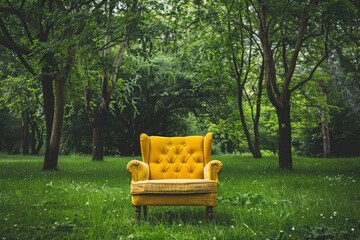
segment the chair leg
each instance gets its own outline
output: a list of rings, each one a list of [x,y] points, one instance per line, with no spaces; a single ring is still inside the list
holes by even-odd
[[[207,216],[208,220],[212,220],[213,218],[213,207],[211,206],[207,206]]]
[[[143,206],[144,215],[145,221],[147,218],[147,206]]]
[[[141,216],[141,206],[135,206],[136,210],[135,208],[136,214],[136,219],[139,220],[140,220]],[[145,220],[146,220],[147,216],[147,206],[143,206],[143,212]]]
[[[135,206],[136,210],[135,208],[136,214],[136,219],[139,220],[140,220],[141,212],[141,206]]]

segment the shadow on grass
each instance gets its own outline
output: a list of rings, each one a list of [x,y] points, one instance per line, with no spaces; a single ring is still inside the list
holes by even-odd
[[[212,220],[208,220],[206,214],[206,207],[196,206],[164,206],[148,206],[148,212],[146,220],[142,214],[139,224],[146,223],[152,225],[185,225],[197,227],[206,224],[212,224],[229,226],[233,224],[231,218],[233,217],[226,213],[220,211],[216,211],[216,206],[214,209],[214,217]],[[134,210],[134,217],[135,215],[135,208]]]

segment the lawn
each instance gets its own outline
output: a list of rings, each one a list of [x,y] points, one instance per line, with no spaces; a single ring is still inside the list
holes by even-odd
[[[129,192],[130,176],[126,170],[126,163],[133,158],[117,157],[108,157],[102,162],[91,162],[89,156],[60,156],[59,161],[59,171],[49,172],[41,172],[42,157],[32,157],[0,155],[0,239],[221,239],[360,239],[360,158],[324,159],[294,157],[294,171],[282,171],[277,168],[277,157],[266,157],[258,161],[246,156],[215,156],[211,158],[223,161],[224,169],[220,176],[220,183],[218,195],[219,204],[214,210],[214,220],[209,223],[205,218],[205,207],[149,207],[147,221],[135,221],[135,210],[131,205]]]

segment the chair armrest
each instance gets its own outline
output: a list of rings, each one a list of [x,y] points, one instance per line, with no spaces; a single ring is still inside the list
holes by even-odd
[[[204,179],[211,180],[215,180],[217,183],[219,180],[218,176],[221,171],[222,171],[223,165],[219,160],[213,160],[206,164],[206,165],[204,169]]]
[[[127,170],[130,174],[131,173],[132,178],[132,182],[137,181],[148,180],[149,178],[149,168],[148,164],[138,160],[131,160],[127,165]]]

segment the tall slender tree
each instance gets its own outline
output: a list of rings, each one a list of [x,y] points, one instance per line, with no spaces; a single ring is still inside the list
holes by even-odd
[[[85,104],[88,115],[93,128],[92,141],[92,160],[96,161],[100,161],[104,159],[104,144],[107,124],[109,121],[110,107],[110,103],[113,99],[113,95],[116,90],[119,68],[126,48],[134,33],[138,24],[140,16],[139,0],[124,1],[120,3],[117,1],[106,0],[102,9],[103,13],[102,24],[105,29],[101,29],[96,25],[92,26],[93,31],[100,31],[100,36],[104,39],[102,43],[95,42],[94,45],[100,45],[98,53],[101,57],[97,56],[100,62],[93,67],[97,68],[101,65],[100,83],[100,87],[94,86],[98,89],[99,93],[93,94],[94,90],[89,83],[84,84]]]
[[[248,147],[254,158],[261,158],[260,143],[259,125],[264,74],[264,63],[262,55],[257,53],[260,52],[257,38],[251,22],[251,13],[247,2],[241,2],[237,3],[234,1],[229,4],[225,3],[227,14],[227,20],[228,42],[225,47],[230,46],[230,55],[229,59],[232,64],[233,77],[236,83],[236,95],[241,124],[248,144]],[[250,128],[243,108],[246,103],[250,106],[251,114],[251,126]],[[256,87],[249,88],[249,81],[255,82]],[[259,70],[256,77],[251,73],[255,68]],[[249,89],[251,89],[253,97],[250,98]],[[254,130],[252,135],[250,131],[251,127]],[[254,78],[253,81],[249,78]]]

